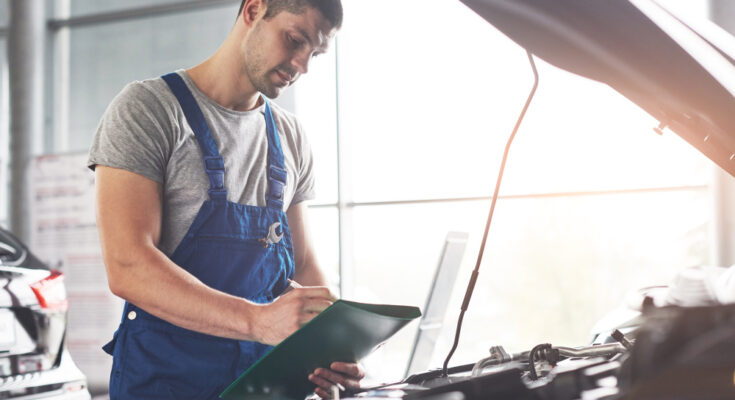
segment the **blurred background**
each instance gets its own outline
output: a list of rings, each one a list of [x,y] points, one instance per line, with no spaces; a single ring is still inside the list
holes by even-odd
[[[469,232],[469,241],[440,340],[433,355],[432,367],[439,367],[450,347],[464,290],[476,260],[503,149],[534,80],[524,51],[456,0],[344,0],[345,24],[327,53],[314,60],[307,75],[275,101],[298,115],[306,130],[316,159],[317,198],[309,204],[311,229],[322,267],[345,299],[423,307],[446,235],[451,231]],[[732,233],[735,223],[723,205],[733,201],[733,179],[674,134],[653,132],[658,122],[609,87],[562,71],[537,59],[541,84],[511,150],[480,274],[453,364],[477,361],[494,344],[519,352],[543,341],[572,346],[588,342],[592,326],[637,287],[668,283],[678,270],[693,265],[732,265]],[[70,306],[67,342],[73,358],[87,376],[93,392],[105,392],[111,359],[100,350],[118,324],[121,302],[108,293],[94,225],[93,174],[86,169],[86,154],[104,109],[126,83],[197,65],[215,51],[233,26],[240,0],[0,0],[0,224],[19,235],[40,258],[65,273]],[[365,361],[372,380],[388,381],[402,378],[417,326],[410,325]],[[710,19],[726,29],[735,28],[735,6],[728,0],[662,0],[658,3],[687,18]],[[25,104],[33,117],[23,139],[13,136],[14,97],[33,89],[42,95]],[[24,52],[35,52],[37,62],[15,65],[32,76],[25,87],[14,86],[9,65]],[[10,31],[36,23],[40,24],[22,45],[9,46]],[[20,8],[27,8],[22,20],[13,19]]]

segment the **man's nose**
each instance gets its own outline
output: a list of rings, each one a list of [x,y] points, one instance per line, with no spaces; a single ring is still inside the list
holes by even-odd
[[[292,64],[295,68],[298,73],[302,75],[307,73],[310,60],[311,60],[311,53],[302,52],[296,55],[292,60]]]

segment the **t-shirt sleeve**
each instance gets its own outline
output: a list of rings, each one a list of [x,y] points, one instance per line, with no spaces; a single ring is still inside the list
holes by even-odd
[[[297,204],[305,201],[315,199],[315,189],[314,162],[311,148],[301,124],[297,122],[299,155],[298,160],[298,180],[291,204]]]
[[[171,153],[173,137],[169,114],[156,94],[141,82],[135,82],[126,86],[113,100],[102,117],[90,148],[87,166],[93,170],[97,164],[126,170],[143,176],[160,183],[164,182],[167,161]]]

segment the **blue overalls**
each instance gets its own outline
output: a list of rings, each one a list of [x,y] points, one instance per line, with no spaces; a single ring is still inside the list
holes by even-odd
[[[204,166],[210,182],[209,199],[203,203],[191,226],[172,256],[171,260],[212,288],[259,303],[270,302],[284,291],[294,274],[293,249],[286,216],[283,210],[283,198],[287,175],[277,130],[268,101],[264,99],[268,146],[268,189],[266,207],[249,206],[228,201],[224,180],[224,163],[197,102],[180,76],[176,72],[162,76],[179,102],[188,123],[194,131],[203,155]],[[234,340],[207,335],[181,328],[156,317],[131,303],[126,302],[121,323],[112,340],[103,349],[114,357],[110,383],[110,399],[215,399],[232,381],[272,348],[260,343]]]

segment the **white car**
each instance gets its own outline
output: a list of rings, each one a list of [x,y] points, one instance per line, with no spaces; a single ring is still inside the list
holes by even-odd
[[[46,399],[87,400],[91,398],[85,376],[74,363],[65,346],[68,304],[64,283],[64,275],[58,271],[52,270],[40,261],[16,238],[0,227],[0,399]]]

